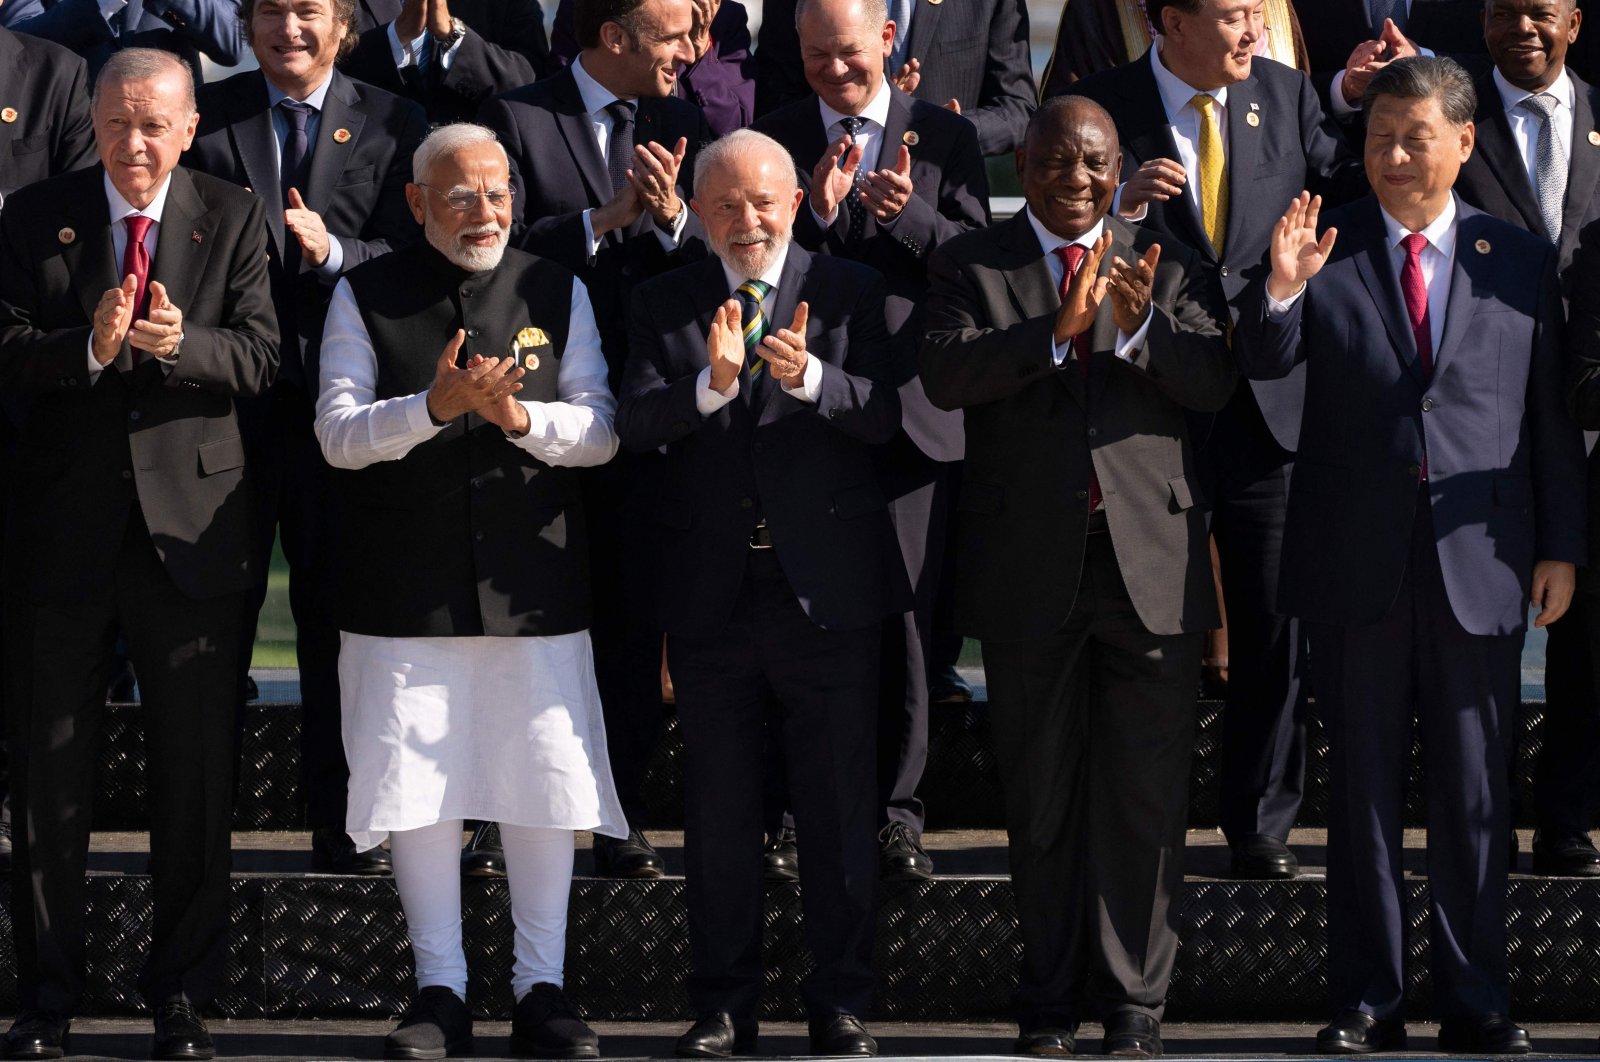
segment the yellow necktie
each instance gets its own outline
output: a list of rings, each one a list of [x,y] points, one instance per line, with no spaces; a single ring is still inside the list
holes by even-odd
[[[1202,93],[1193,97],[1192,104],[1201,114],[1198,150],[1202,217],[1203,225],[1210,243],[1219,256],[1223,253],[1228,211],[1228,191],[1222,141],[1214,96]]]

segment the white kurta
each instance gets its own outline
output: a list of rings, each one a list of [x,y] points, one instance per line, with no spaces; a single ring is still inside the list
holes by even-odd
[[[382,842],[388,833],[460,818],[596,832],[625,838],[628,828],[613,785],[588,632],[547,637],[384,638],[341,632],[340,665],[343,743],[350,769],[346,830],[363,851]],[[427,414],[425,394],[375,401],[376,361],[370,339],[346,281],[334,293],[324,333],[315,433],[330,465],[351,469],[401,457],[439,431]],[[586,289],[574,281],[569,335],[558,376],[559,402],[525,402],[531,430],[513,442],[550,465],[578,466],[605,463],[618,448],[612,422],[616,405],[606,385],[606,369]]]

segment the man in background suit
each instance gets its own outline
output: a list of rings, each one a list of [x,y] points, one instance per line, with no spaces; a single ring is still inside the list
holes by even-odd
[[[1042,105],[1016,158],[1028,209],[998,226],[955,237],[934,255],[922,370],[929,397],[944,408],[965,409],[968,445],[962,485],[956,608],[961,631],[982,641],[1023,948],[1017,1053],[1071,1055],[1079,1021],[1094,1014],[1105,1025],[1105,1053],[1146,1057],[1161,1054],[1159,1027],[1177,946],[1177,906],[1203,632],[1218,622],[1205,522],[1184,411],[1217,409],[1229,399],[1237,379],[1222,332],[1225,308],[1213,277],[1192,251],[1109,217],[1120,161],[1115,124],[1101,106],[1080,97],[1059,97]]]
[[[1483,0],[1318,0],[1301,5],[1298,11],[1312,70],[1312,79],[1327,106],[1338,116],[1358,111],[1367,82],[1382,66],[1399,58],[1417,54],[1420,49],[1463,58],[1475,64],[1487,65],[1482,29]]]
[[[789,240],[802,197],[788,152],[765,135],[741,130],[705,149],[697,163],[695,208],[715,256],[641,285],[632,304],[629,359],[616,426],[625,448],[668,451],[649,531],[687,761],[685,851],[692,967],[688,993],[698,1021],[675,1045],[679,1056],[724,1057],[753,1050],[761,985],[763,736],[769,712],[782,728],[789,792],[806,855],[800,866],[805,928],[817,964],[803,983],[813,1055],[873,1055],[877,1045],[861,1024],[872,991],[875,873],[873,771],[880,623],[906,606],[906,581],[869,449],[891,438],[900,407],[889,377],[881,279],[863,265],[807,253]]]
[[[0,11],[0,25],[56,42],[87,59],[90,79],[117,50],[136,47],[151,47],[173,52],[186,60],[197,83],[202,80],[201,54],[222,66],[235,66],[243,60],[245,51],[238,24],[238,0],[73,0],[15,0]]]
[[[916,794],[927,758],[929,663],[939,576],[945,564],[947,516],[963,446],[961,415],[932,407],[916,372],[929,255],[949,237],[987,224],[987,181],[974,127],[960,116],[894,88],[883,71],[897,30],[888,20],[883,0],[802,0],[797,13],[806,76],[814,94],[765,116],[754,125],[789,150],[808,198],[796,223],[797,241],[811,251],[860,261],[886,276],[888,295],[884,308],[902,414],[902,431],[877,452],[880,482],[887,496],[914,593],[914,609],[886,624],[879,737],[882,870],[887,878],[927,878],[933,864],[919,841],[924,827],[923,804]]]
[[[18,843],[11,896],[21,1011],[4,1040],[8,1058],[58,1058],[85,986],[85,876],[95,764],[113,641],[120,626],[140,677],[150,765],[152,943],[138,987],[156,1017],[152,1058],[211,1058],[211,1041],[199,1011],[221,984],[227,949],[236,693],[245,593],[253,585],[252,502],[234,401],[263,392],[275,368],[278,340],[267,275],[267,233],[260,201],[229,184],[176,166],[198,121],[188,67],[167,51],[128,48],[110,58],[98,78],[92,112],[101,166],[50,179],[16,194],[0,218],[0,383],[29,401],[13,495],[6,611]]]
[[[422,104],[432,125],[473,119],[487,99],[546,76],[550,72],[548,44],[539,0],[359,0],[355,28],[358,44],[340,66],[348,75]]]
[[[240,413],[257,499],[256,584],[241,660],[247,666],[275,535],[280,532],[288,564],[302,697],[301,766],[314,868],[322,872],[383,873],[389,868],[385,849],[357,853],[345,829],[346,766],[341,742],[338,676],[339,635],[325,594],[333,579],[326,567],[325,466],[312,429],[317,372],[314,357],[333,286],[344,271],[421,236],[404,199],[412,154],[427,128],[420,106],[347,77],[334,68],[335,58],[351,48],[354,0],[243,0],[246,34],[260,68],[205,87],[200,96],[201,122],[186,164],[255,192],[268,213],[270,275],[282,342],[278,377],[267,395],[241,404]]]
[[[1566,612],[1585,550],[1582,439],[1563,406],[1560,337],[1562,311],[1553,243],[1458,203],[1450,190],[1473,147],[1475,99],[1470,76],[1451,60],[1413,56],[1380,70],[1367,90],[1365,167],[1375,195],[1336,212],[1319,240],[1317,200],[1302,192],[1274,231],[1271,276],[1253,283],[1240,312],[1234,350],[1245,373],[1269,379],[1308,366],[1304,418],[1283,543],[1282,610],[1305,621],[1316,668],[1318,706],[1331,740],[1328,863],[1329,981],[1335,1018],[1316,1038],[1319,1051],[1345,1054],[1404,1048],[1405,922],[1401,860],[1405,781],[1414,715],[1425,763],[1432,975],[1441,1051],[1500,1054],[1529,1052],[1528,1035],[1509,1020],[1506,919],[1509,752],[1515,739],[1520,657],[1530,600],[1542,627]]]
[[[692,0],[579,0],[575,27],[582,52],[574,62],[551,78],[493,99],[484,108],[479,121],[496,131],[510,158],[514,202],[513,243],[572,269],[591,292],[613,391],[617,391],[628,352],[627,323],[630,295],[637,284],[682,262],[684,254],[703,253],[700,228],[686,205],[695,153],[711,136],[697,107],[673,96],[678,70],[692,59]],[[633,833],[626,841],[603,840],[595,846],[598,871],[612,877],[657,877],[663,872],[661,860],[637,826],[646,818],[641,783],[662,722],[661,633],[650,588],[654,578],[636,538],[661,460],[659,454],[633,453],[583,473],[586,506],[590,515],[595,663],[606,719],[613,776]]]
[[[1266,267],[1267,248],[1279,206],[1308,185],[1339,201],[1364,191],[1360,169],[1302,73],[1250,54],[1263,26],[1255,0],[1150,0],[1149,11],[1164,33],[1140,61],[1075,82],[1068,90],[1091,97],[1118,117],[1124,163],[1119,213],[1198,250],[1231,304]],[[1220,822],[1232,851],[1232,873],[1249,878],[1294,877],[1299,863],[1285,843],[1298,811],[1305,754],[1301,636],[1295,621],[1276,612],[1279,544],[1299,428],[1304,379],[1298,371],[1282,381],[1240,382],[1232,401],[1208,424],[1196,423],[1218,554],[1228,629],[1228,688],[1224,718]]]

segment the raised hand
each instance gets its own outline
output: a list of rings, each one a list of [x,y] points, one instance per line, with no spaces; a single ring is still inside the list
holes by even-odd
[[[799,382],[803,375],[807,361],[806,341],[805,336],[808,319],[808,304],[802,300],[797,307],[789,327],[777,329],[766,336],[757,348],[758,355],[767,363],[768,369],[773,378],[782,382]]]
[[[720,0],[693,0],[690,40],[695,62],[699,61],[709,49],[711,43],[710,26],[720,6]]]
[[[880,169],[868,174],[860,193],[868,207],[880,221],[890,220],[898,216],[911,199],[914,189],[910,176],[910,154],[908,146],[900,145],[896,162],[892,169]]]
[[[607,203],[591,211],[590,218],[591,229],[596,240],[608,232],[628,228],[643,214],[643,206],[635,183],[631,180],[619,189]]]
[[[428,0],[428,31],[432,37],[442,39],[448,37],[452,31],[452,17],[449,9],[448,0]]]
[[[395,34],[402,43],[408,43],[420,36],[428,26],[429,4],[427,0],[404,0],[401,10],[394,22]]]
[[[851,193],[863,154],[860,146],[851,144],[849,136],[841,136],[833,142],[815,166],[812,177],[810,196],[813,211],[826,222],[831,223],[843,198]]]
[[[292,187],[287,192],[289,205],[285,212],[285,225],[293,233],[300,245],[304,261],[314,267],[319,267],[327,261],[330,251],[330,238],[321,215],[307,208],[298,190]]]
[[[676,190],[679,172],[686,154],[687,140],[680,136],[672,152],[653,142],[634,145],[634,167],[627,171],[627,180],[636,193],[642,209],[650,213],[657,223],[663,226],[670,224],[683,209]]]
[[[914,93],[920,82],[920,61],[915,58],[911,58],[892,75],[892,80],[896,88],[909,94]]]
[[[1108,280],[1108,290],[1112,299],[1114,319],[1120,331],[1130,336],[1142,327],[1149,312],[1156,265],[1160,260],[1161,249],[1159,244],[1152,244],[1137,262],[1131,265],[1118,257],[1114,257]]]
[[[134,322],[128,330],[127,338],[131,346],[159,358],[170,357],[177,353],[183,333],[183,314],[170,300],[163,284],[159,281],[151,281],[149,285],[150,305],[146,318]]]
[[[106,290],[102,295],[94,311],[91,349],[96,361],[102,366],[110,364],[117,356],[131,324],[138,279],[132,274],[128,274],[120,287]]]
[[[521,389],[519,381],[525,371],[511,358],[476,358],[465,368],[457,367],[456,361],[465,339],[465,331],[458,329],[446,346],[436,364],[435,379],[426,394],[427,409],[435,421],[448,422],[468,412],[479,412]]]
[[[522,385],[517,383],[499,399],[480,408],[477,412],[486,420],[499,427],[509,435],[514,436],[526,435],[531,423],[527,410],[515,397],[515,392],[522,390]],[[469,361],[466,368],[475,368],[487,360],[481,355],[474,355]]]
[[[1270,253],[1272,272],[1267,284],[1267,292],[1274,300],[1285,301],[1299,292],[1306,282],[1320,272],[1334,246],[1337,230],[1330,227],[1319,241],[1316,230],[1322,199],[1303,191],[1290,204],[1287,211],[1274,227]]]
[[[1171,159],[1159,158],[1146,161],[1124,185],[1118,205],[1119,214],[1129,217],[1138,216],[1143,208],[1151,201],[1164,202],[1181,195],[1187,179],[1186,170],[1181,164]]]
[[[738,377],[745,365],[745,350],[742,329],[742,315],[739,302],[731,297],[716,310],[707,339],[708,362],[711,368],[710,387],[719,394],[725,392]]]
[[[1054,341],[1059,345],[1092,328],[1095,317],[1109,287],[1109,277],[1098,277],[1099,266],[1112,241],[1112,233],[1107,229],[1090,249],[1084,261],[1074,276],[1055,321]]]
[[[957,114],[961,114],[962,110],[959,100],[955,98],[951,98],[943,105],[945,109],[949,110]]]

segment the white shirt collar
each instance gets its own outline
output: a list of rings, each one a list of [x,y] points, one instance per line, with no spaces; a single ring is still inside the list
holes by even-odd
[[[1162,38],[1158,36],[1150,48],[1151,64],[1164,109],[1170,121],[1192,103],[1193,98],[1199,91],[1182,80],[1165,67],[1160,56],[1160,46]],[[1227,104],[1227,86],[1207,92],[1224,108]]]
[[[1032,212],[1030,208],[1025,207],[1025,213],[1045,255],[1053,254],[1056,248],[1071,244],[1091,247],[1099,238],[1105,227],[1104,217],[1089,230],[1077,237],[1069,239],[1053,233],[1042,224]]]
[[[758,277],[750,278],[731,269],[726,262],[721,263],[730,294],[749,279],[758,279],[769,285],[772,290],[776,290],[790,249],[787,241],[770,267]]]
[[[1513,112],[1521,101],[1535,94],[1509,84],[1497,67],[1492,73],[1492,79],[1501,99],[1504,108],[1508,113]],[[1556,80],[1544,91],[1554,96],[1558,102],[1570,111],[1575,107],[1575,88],[1564,66]]]
[[[603,112],[605,107],[621,98],[596,80],[584,69],[580,56],[571,63],[570,68],[573,74],[586,112],[591,115],[597,115]]]
[[[171,187],[171,174],[169,173],[149,205],[141,210],[131,205],[115,187],[108,173],[104,173],[102,178],[109,208],[110,220],[114,223],[134,214],[141,214],[160,224],[166,198]]]
[[[324,102],[332,80],[332,70],[320,85],[299,102],[305,103],[320,113],[324,106]],[[266,79],[266,87],[270,107],[276,108],[281,101],[292,98],[272,83],[271,79]]]
[[[892,93],[889,81],[886,76],[880,83],[879,90],[857,117],[873,122],[881,129],[885,127]],[[824,129],[829,130],[847,116],[825,104],[819,95],[818,102]]]
[[[1453,257],[1456,234],[1456,225],[1458,210],[1453,192],[1445,208],[1421,233],[1433,248],[1446,258]],[[1385,228],[1388,245],[1392,248],[1398,248],[1401,242],[1410,232],[1380,206],[1380,211]]]

